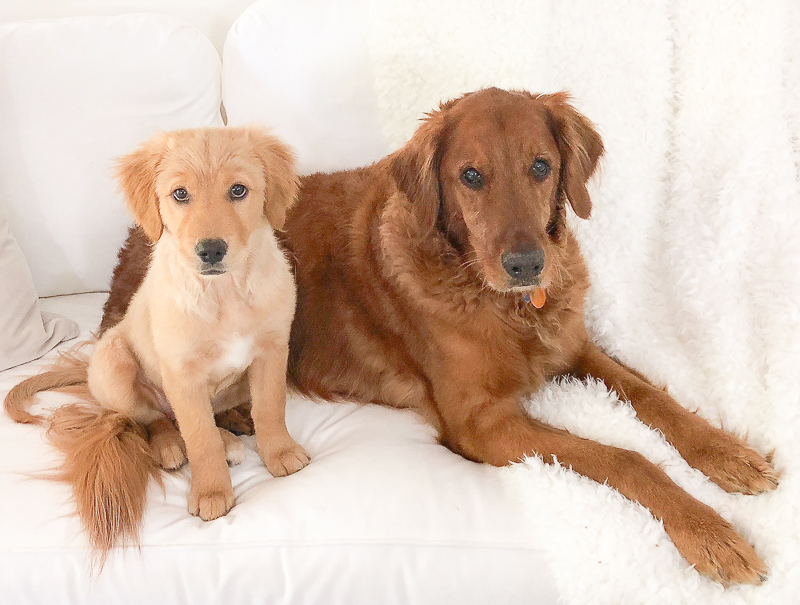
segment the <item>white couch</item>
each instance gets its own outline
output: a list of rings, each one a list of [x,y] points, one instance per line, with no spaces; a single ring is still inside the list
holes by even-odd
[[[32,477],[58,463],[40,428],[16,425],[0,414],[0,603],[438,603],[790,603],[800,586],[800,516],[798,512],[800,313],[800,185],[800,38],[800,11],[789,2],[756,7],[690,0],[650,3],[570,1],[511,3],[338,0],[263,0],[244,10],[243,3],[225,2],[212,20],[212,2],[198,3],[193,19],[185,3],[171,3],[173,15],[91,16],[0,25],[0,204],[33,276],[41,311],[58,313],[77,322],[83,340],[97,327],[115,257],[129,220],[111,177],[112,161],[156,130],[222,123],[221,101],[229,124],[263,121],[298,150],[303,173],[354,167],[376,160],[407,140],[421,115],[445,98],[485,85],[573,91],[576,105],[598,124],[608,149],[601,179],[593,184],[594,216],[587,224],[574,221],[593,276],[586,321],[600,344],[668,386],[683,403],[774,455],[785,476],[777,493],[756,497],[726,495],[681,460],[659,435],[636,422],[630,408],[598,384],[551,384],[528,404],[531,413],[582,435],[640,450],[689,491],[716,508],[748,537],[773,570],[767,585],[726,590],[698,576],[677,554],[657,521],[612,490],[535,459],[505,470],[477,465],[448,452],[413,414],[374,406],[316,403],[292,396],[287,407],[288,429],[312,456],[311,466],[288,478],[271,478],[248,440],[246,462],[231,470],[237,504],[227,516],[207,524],[187,514],[188,469],[168,475],[165,491],[151,490],[139,549],[118,550],[97,577],[89,575],[87,547],[65,486]],[[0,372],[0,398],[18,381],[46,366],[53,354]],[[0,18],[62,16],[62,4],[13,4]],[[116,7],[158,10],[154,3],[119,0]],[[67,395],[42,396],[45,406],[59,405]],[[74,3],[74,14],[89,11],[91,3]]]

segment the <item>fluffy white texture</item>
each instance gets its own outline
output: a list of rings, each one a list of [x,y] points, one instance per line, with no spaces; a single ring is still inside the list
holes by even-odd
[[[653,3],[566,0],[533,2],[419,1],[371,4],[370,46],[384,134],[393,149],[409,138],[423,114],[449,98],[482,86],[522,87],[535,92],[570,91],[576,106],[596,123],[608,149],[599,178],[592,183],[593,215],[588,223],[571,217],[587,259],[593,282],[587,306],[587,323],[599,345],[668,387],[683,405],[744,438],[764,453],[773,449],[783,479],[777,492],[756,497],[727,494],[687,465],[658,434],[637,422],[631,409],[596,383],[550,385],[530,403],[531,414],[583,436],[639,451],[664,468],[677,483],[732,521],[770,566],[772,576],[764,586],[725,589],[697,575],[680,557],[656,519],[611,489],[533,458],[506,474],[529,504],[531,532],[551,548],[553,573],[566,603],[789,603],[800,593],[800,488],[798,481],[800,414],[800,201],[800,35],[800,9],[790,1],[756,2],[681,0]]]

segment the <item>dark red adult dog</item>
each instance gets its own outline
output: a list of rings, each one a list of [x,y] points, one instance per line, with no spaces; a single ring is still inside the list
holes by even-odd
[[[603,152],[602,141],[591,123],[568,104],[566,94],[542,95],[486,89],[444,104],[426,120],[406,146],[369,168],[303,178],[299,202],[289,212],[284,243],[293,255],[298,287],[298,308],[292,331],[289,377],[299,391],[328,399],[347,399],[415,409],[438,429],[443,444],[469,459],[500,466],[534,455],[557,461],[599,482],[606,482],[659,517],[681,554],[701,572],[723,583],[761,582],[767,570],[750,545],[713,510],[687,494],[640,454],[582,439],[527,417],[519,403],[549,379],[562,374],[597,377],[630,401],[642,422],[660,430],[688,462],[728,491],[752,494],[774,489],[778,478],[770,463],[744,443],[684,409],[668,395],[600,351],[588,338],[582,317],[588,277],[578,246],[565,221],[567,204],[580,218],[588,218],[592,207],[586,184]],[[107,328],[124,310],[149,252],[142,234],[134,232],[121,254],[103,324]]]

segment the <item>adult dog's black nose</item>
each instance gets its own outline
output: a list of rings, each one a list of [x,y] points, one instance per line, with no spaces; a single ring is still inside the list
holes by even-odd
[[[513,280],[514,285],[531,285],[539,276],[544,268],[545,260],[544,250],[540,246],[525,245],[504,253],[501,257],[501,264],[505,270]]]
[[[217,264],[223,260],[227,252],[228,246],[225,240],[217,238],[213,239],[204,239],[199,241],[195,247],[195,251],[197,255],[204,264],[211,265]]]

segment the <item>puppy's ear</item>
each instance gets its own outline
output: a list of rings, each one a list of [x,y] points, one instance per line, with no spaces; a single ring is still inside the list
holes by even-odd
[[[407,143],[390,157],[389,170],[398,188],[410,201],[416,213],[422,231],[426,233],[433,229],[436,223],[440,205],[439,169],[442,155],[442,142],[447,130],[447,113],[462,97],[441,105],[438,111],[431,112]]]
[[[560,178],[560,184],[573,210],[579,218],[588,219],[591,213],[591,202],[586,183],[595,171],[598,161],[605,151],[602,140],[591,121],[577,111],[568,102],[570,97],[565,93],[561,92],[550,95],[542,95],[537,98],[545,104],[551,123],[551,127],[562,157],[562,166]]]
[[[258,157],[263,169],[266,183],[264,206],[264,214],[272,227],[277,230],[281,230],[284,225],[287,211],[295,202],[299,187],[299,179],[296,173],[296,156],[290,147],[260,127],[249,127],[248,136],[253,143]]]
[[[166,153],[168,146],[168,138],[165,133],[161,133],[141,146],[140,148],[118,160],[116,166],[116,175],[128,206],[132,213],[136,222],[142,229],[151,242],[155,242],[159,240],[163,231],[163,224],[160,213],[156,187],[156,182],[159,164]]]

